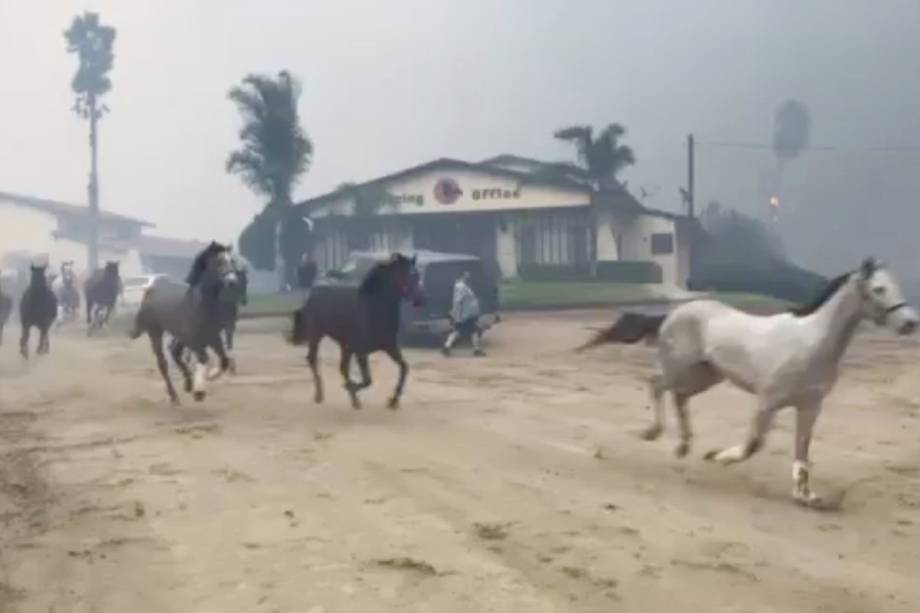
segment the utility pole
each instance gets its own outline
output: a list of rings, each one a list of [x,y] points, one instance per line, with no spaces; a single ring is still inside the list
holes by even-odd
[[[694,151],[695,147],[693,134],[692,133],[687,136],[687,150],[688,172],[686,196],[687,202],[687,211],[688,215],[691,219],[695,217],[695,213],[694,200],[695,196],[694,191]]]

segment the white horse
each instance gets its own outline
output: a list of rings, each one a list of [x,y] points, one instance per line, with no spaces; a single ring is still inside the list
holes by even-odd
[[[683,304],[664,317],[626,312],[613,326],[601,332],[579,350],[607,343],[635,343],[644,339],[657,342],[661,371],[650,379],[655,421],[641,435],[646,440],[658,439],[663,430],[663,395],[670,390],[674,398],[681,440],[675,451],[680,458],[688,453],[692,436],[687,408],[689,399],[725,379],[757,397],[757,408],[747,439],[741,444],[707,453],[704,457],[727,465],[745,460],[761,448],[777,411],[790,405],[797,410],[793,472],[795,501],[817,507],[822,501],[809,487],[809,450],[814,424],[821,410],[823,399],[832,389],[838,377],[839,363],[860,321],[865,317],[902,335],[912,334],[918,327],[918,312],[907,304],[894,277],[871,258],[864,261],[858,271],[836,277],[812,304],[781,314],[766,316],[749,315],[717,301],[701,300]]]

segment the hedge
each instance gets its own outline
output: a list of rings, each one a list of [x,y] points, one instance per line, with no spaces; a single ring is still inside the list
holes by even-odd
[[[524,265],[519,267],[517,276],[526,281],[588,281],[630,283],[660,283],[662,279],[662,269],[656,262],[642,261],[599,261],[592,272],[589,262],[575,265]]]
[[[825,278],[815,273],[781,261],[771,261],[755,268],[725,263],[715,266],[700,266],[688,283],[688,290],[699,291],[743,292],[761,294],[797,303],[807,302],[813,299],[822,289],[827,282]]]

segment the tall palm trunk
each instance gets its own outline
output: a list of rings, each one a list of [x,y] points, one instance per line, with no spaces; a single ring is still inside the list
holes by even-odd
[[[89,139],[91,152],[91,164],[88,188],[88,201],[90,212],[88,243],[88,271],[92,272],[98,268],[99,252],[99,213],[98,190],[97,143],[97,122],[99,114],[96,105],[96,96],[90,93],[88,98],[90,129]]]
[[[286,269],[282,249],[282,242],[281,238],[282,232],[282,212],[279,206],[276,210],[276,218],[274,224],[274,252],[275,268],[278,278],[279,290],[284,290],[286,286]]]

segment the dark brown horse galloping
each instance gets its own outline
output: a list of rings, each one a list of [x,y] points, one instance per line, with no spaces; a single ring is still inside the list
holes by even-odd
[[[322,339],[328,335],[340,345],[341,353],[340,369],[354,409],[361,408],[357,392],[372,385],[367,356],[377,351],[384,351],[399,367],[399,378],[393,394],[388,402],[389,409],[397,409],[409,369],[399,349],[400,308],[403,300],[410,301],[415,306],[421,305],[424,299],[420,292],[416,259],[394,254],[389,261],[377,265],[367,273],[359,286],[333,283],[314,286],[304,306],[294,313],[291,343],[309,345],[307,360],[314,378],[316,403],[321,403],[324,398],[322,379],[318,369],[318,348]],[[350,365],[353,355],[356,359],[361,373],[361,383],[350,380]]]
[[[84,285],[84,292],[86,307],[87,335],[91,334],[105,325],[114,309],[118,298],[121,294],[123,289],[119,271],[119,263],[115,261],[108,261],[103,269],[97,269],[86,281]]]
[[[20,341],[20,352],[23,358],[28,359],[29,355],[29,350],[28,346],[31,327],[38,328],[40,335],[37,351],[39,355],[47,354],[50,349],[48,331],[57,316],[58,303],[57,298],[49,286],[46,274],[46,266],[38,266],[32,265],[30,283],[20,299],[20,317],[22,328],[22,333]]]

